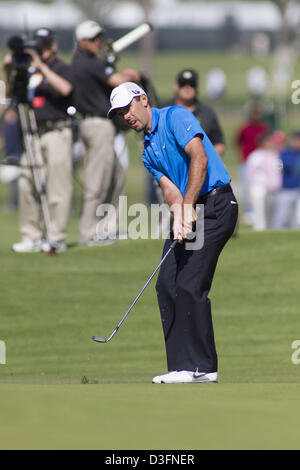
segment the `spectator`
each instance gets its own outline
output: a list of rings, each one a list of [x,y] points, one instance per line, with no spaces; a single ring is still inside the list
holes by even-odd
[[[295,131],[292,135],[290,146],[281,151],[280,156],[282,164],[282,170],[283,176],[281,189],[277,195],[275,212],[272,227],[275,229],[292,228],[294,229],[299,228],[299,221],[297,215],[297,210],[299,201],[300,187],[300,131]]]
[[[65,239],[67,235],[67,226],[69,218],[72,194],[72,161],[71,138],[71,124],[66,111],[72,102],[72,80],[71,67],[67,65],[57,56],[58,46],[54,32],[47,28],[39,28],[33,36],[42,43],[37,53],[30,49],[26,51],[32,57],[31,66],[36,71],[30,83],[35,83],[34,96],[32,103],[40,137],[41,154],[36,156],[36,161],[40,166],[41,173],[46,180],[46,194],[50,217],[50,233],[46,234],[54,249],[58,252],[66,249]],[[37,197],[31,169],[29,169],[26,154],[23,154],[21,158],[22,167],[19,182],[20,230],[23,238],[20,243],[13,244],[13,250],[17,252],[24,252],[49,251],[49,244],[45,243],[43,229],[40,218],[40,202]],[[7,67],[9,63],[7,56],[5,62]]]
[[[249,197],[251,205],[253,209],[253,229],[258,231],[270,228],[274,210],[276,195],[281,186],[282,179],[281,172],[281,166],[277,144],[274,140],[272,133],[260,135],[259,142],[259,147],[249,154],[246,162],[249,186]]]
[[[267,122],[263,120],[261,110],[257,107],[253,107],[250,111],[248,120],[239,130],[237,134],[237,143],[240,166],[239,170],[242,196],[242,201],[244,212],[244,221],[247,223],[252,223],[252,208],[248,197],[249,193],[248,184],[247,166],[246,164],[248,157],[258,146],[258,138],[269,131],[269,127]]]
[[[116,220],[111,220],[109,214],[101,219],[97,216],[97,208],[102,204],[112,203],[117,213],[119,197],[123,190],[125,182],[125,171],[116,155],[115,144],[116,126],[106,117],[110,106],[109,98],[112,88],[128,80],[139,81],[141,77],[139,73],[131,69],[117,72],[113,67],[97,57],[101,46],[103,30],[101,26],[94,21],[85,21],[77,26],[75,34],[77,42],[77,46],[73,60],[73,67],[75,79],[75,105],[82,118],[80,126],[81,137],[86,149],[84,160],[84,188],[82,210],[79,226],[79,243],[86,246],[103,245],[113,242],[112,237],[107,233],[112,225],[114,229],[118,229]],[[99,221],[101,229],[99,230]]]
[[[0,181],[10,184],[10,198],[8,204],[8,209],[13,210],[17,210],[18,206],[18,182],[19,170],[18,166],[20,157],[22,152],[22,146],[21,133],[17,113],[14,107],[9,107],[4,113],[1,129],[2,139],[2,145],[4,153],[4,160],[5,164],[0,169]]]
[[[225,149],[225,144],[223,132],[221,128],[216,114],[212,108],[202,103],[197,97],[199,89],[199,77],[197,72],[192,69],[184,69],[178,73],[174,85],[174,89],[175,95],[173,99],[163,104],[163,107],[176,105],[183,106],[190,110],[198,120],[201,126],[210,140],[221,158],[223,156]]]
[[[279,152],[281,152],[287,145],[287,136],[283,131],[279,130],[275,130],[273,133],[273,137],[274,141],[276,144]]]

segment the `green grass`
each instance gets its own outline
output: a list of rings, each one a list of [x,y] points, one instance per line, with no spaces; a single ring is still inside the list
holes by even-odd
[[[237,151],[235,142],[237,129],[241,126],[246,117],[244,105],[250,98],[246,83],[246,74],[250,67],[257,65],[263,66],[268,74],[272,74],[274,58],[272,54],[262,57],[257,57],[245,51],[241,52],[225,52],[213,51],[209,52],[197,51],[160,51],[153,56],[153,73],[152,80],[158,95],[162,101],[170,99],[173,94],[173,83],[179,70],[188,67],[196,69],[200,75],[200,85],[199,96],[202,101],[212,106],[216,111],[221,125],[225,133],[226,149],[224,161],[232,176],[236,178],[237,156]],[[127,191],[131,203],[136,201],[144,198],[144,175],[142,171],[140,139],[134,133],[127,133],[130,152],[130,167],[131,171],[128,176]],[[268,89],[267,95],[271,98],[278,116],[278,127],[288,133],[295,129],[299,126],[300,118],[299,106],[291,105],[291,92],[295,91],[290,88],[287,92],[284,105],[281,97],[273,89]],[[219,67],[223,69],[227,77],[227,94],[221,101],[211,101],[206,94],[205,86],[207,73],[214,67]],[[117,63],[117,70],[132,67],[141,71],[143,64],[143,59],[139,53],[132,53],[124,52]],[[300,63],[296,60],[290,81],[298,80],[300,76]],[[68,63],[71,58],[71,53],[64,53],[63,57]],[[0,202],[5,198],[1,195],[3,190],[0,186]],[[3,49],[0,53],[0,61],[5,52]],[[0,70],[0,80],[2,77],[2,70]]]
[[[211,51],[207,52],[201,51],[161,51],[155,55],[153,61],[153,80],[158,89],[159,95],[164,99],[172,98],[173,82],[179,71],[184,68],[191,67],[198,71],[200,75],[200,91],[204,99],[207,99],[205,87],[207,73],[212,69],[216,67],[221,68],[227,76],[227,93],[225,99],[225,103],[236,104],[244,103],[248,93],[246,81],[246,74],[249,69],[254,66],[262,66],[268,74],[272,74],[274,63],[272,54],[265,56],[256,56],[245,51],[229,52]],[[143,63],[142,58],[139,54],[133,53],[125,53],[120,56],[118,64],[119,69],[131,67],[139,69]],[[294,67],[292,72],[291,81],[299,79],[300,71],[299,63],[295,61]]]
[[[5,428],[1,434],[1,448],[10,449],[20,448],[25,449],[115,449],[203,449],[299,449],[299,406],[299,388],[294,384],[248,384],[190,385],[160,386],[136,384],[132,385],[54,386],[17,386],[6,385],[1,387],[1,409],[1,420],[6,423]]]
[[[241,224],[238,235],[230,241],[221,256],[210,297],[212,302],[216,342],[219,358],[219,385],[212,385],[156,386],[151,384],[152,376],[166,371],[164,345],[153,280],[112,341],[104,346],[91,341],[91,335],[108,335],[116,325],[160,259],[163,241],[138,240],[121,241],[103,248],[76,247],[79,209],[81,194],[79,185],[75,185],[75,216],[70,219],[67,252],[54,257],[37,254],[18,255],[11,252],[11,244],[19,239],[17,215],[4,210],[9,188],[0,183],[0,212],[1,308],[0,339],[6,342],[7,364],[0,366],[0,449],[276,449],[299,449],[299,399],[300,365],[291,364],[292,342],[300,338],[299,245],[299,232],[291,231],[254,233]],[[243,82],[244,72],[253,62],[251,56],[212,54],[159,54],[155,59],[154,79],[159,92],[165,98],[170,97],[173,79],[179,69],[188,66],[198,68],[203,76],[214,65],[224,66],[229,78],[228,98],[217,108],[225,132],[227,147],[225,162],[235,182],[237,177],[237,160],[234,135],[244,116],[242,106],[247,97]],[[127,174],[126,191],[130,204],[144,201],[146,179],[140,156],[139,138],[133,133],[127,133],[131,162]],[[120,59],[119,68],[140,65],[138,56],[128,54]],[[293,123],[297,123],[295,106],[289,116]]]
[[[119,241],[115,245],[102,248],[75,247],[77,223],[76,219],[71,220],[69,240],[70,250],[54,257],[48,257],[42,254],[16,255],[9,250],[18,226],[16,216],[1,211],[2,233],[0,245],[1,267],[1,319],[0,338],[7,343],[7,365],[0,365],[0,448],[5,449],[61,449],[65,448],[100,449],[180,449],[299,448],[298,432],[300,367],[291,363],[292,342],[299,337],[299,233],[294,231],[255,233],[244,228],[229,243],[221,256],[210,297],[212,301],[216,341],[219,357],[219,385],[156,386],[151,384],[151,377],[166,370],[163,340],[153,282],[146,290],[113,340],[104,346],[91,341],[91,335],[109,335],[159,260],[163,241]]]

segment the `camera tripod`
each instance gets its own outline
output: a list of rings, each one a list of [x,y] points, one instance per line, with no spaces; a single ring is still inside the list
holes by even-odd
[[[51,225],[50,214],[46,194],[46,179],[43,170],[43,160],[40,141],[36,119],[33,109],[26,103],[17,103],[16,107],[19,117],[27,163],[27,167],[31,170],[36,193],[40,201],[41,213],[44,224],[43,225],[44,237],[49,246],[49,250],[46,251],[47,254],[55,254],[55,246],[51,241]]]

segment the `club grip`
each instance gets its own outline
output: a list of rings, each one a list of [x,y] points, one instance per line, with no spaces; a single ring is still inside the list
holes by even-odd
[[[178,239],[175,239],[172,243],[170,247],[172,249],[177,245],[178,241]]]

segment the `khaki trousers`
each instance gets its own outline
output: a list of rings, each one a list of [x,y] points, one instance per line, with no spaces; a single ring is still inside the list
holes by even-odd
[[[46,183],[46,194],[50,216],[50,228],[49,239],[53,242],[61,241],[65,239],[67,234],[67,226],[69,218],[72,194],[72,138],[70,129],[66,128],[61,130],[55,130],[47,132],[40,137],[42,161],[35,162],[40,166],[39,170],[42,178]],[[20,222],[20,229],[22,236],[34,240],[42,238],[43,234],[41,220],[41,208],[39,198],[36,193],[31,170],[27,168],[22,168],[19,180],[19,200]],[[27,166],[28,162],[25,153],[21,158],[21,165]]]
[[[101,219],[101,227],[107,232],[105,228],[111,226],[110,215],[107,215],[101,218],[97,215],[97,209],[102,204],[112,204],[115,208],[118,216],[119,197],[124,189],[125,179],[125,171],[116,156],[114,148],[115,127],[109,119],[98,117],[91,117],[83,119],[80,129],[82,139],[86,149],[86,153],[84,159],[84,192],[83,197],[82,212],[79,225],[79,243],[85,243],[96,235],[102,235],[98,233],[97,226]],[[115,222],[118,229],[118,217]]]

